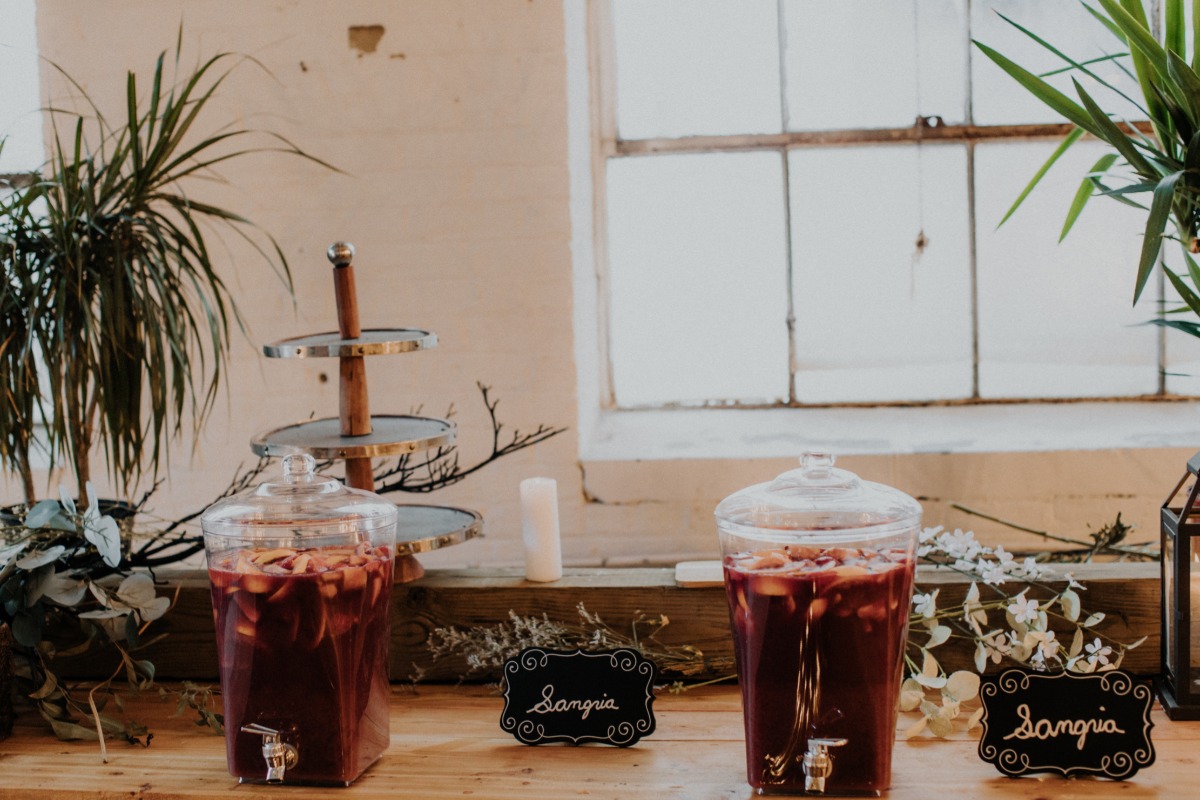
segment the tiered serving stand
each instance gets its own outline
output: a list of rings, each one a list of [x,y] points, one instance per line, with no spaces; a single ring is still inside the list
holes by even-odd
[[[354,246],[339,241],[329,247],[328,256],[333,266],[339,330],[287,339],[263,347],[265,355],[272,358],[339,358],[339,416],[290,424],[255,436],[250,445],[259,456],[282,456],[293,453],[306,453],[318,459],[344,460],[347,485],[371,491],[375,490],[371,458],[401,456],[454,443],[457,426],[450,420],[412,415],[370,415],[364,358],[370,356],[400,354],[436,347],[438,337],[430,332],[412,329],[362,329],[359,325],[353,267]],[[482,533],[482,516],[473,510],[433,505],[398,504],[396,580],[403,583],[420,577],[424,571],[414,555],[466,541]]]

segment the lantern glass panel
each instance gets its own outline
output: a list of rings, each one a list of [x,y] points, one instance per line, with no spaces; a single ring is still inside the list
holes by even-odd
[[[1165,532],[1162,543],[1163,575],[1163,627],[1162,634],[1164,646],[1164,668],[1169,675],[1174,677],[1175,654],[1174,644],[1176,633],[1175,619],[1176,615],[1175,580],[1175,536]]]
[[[1178,588],[1178,602],[1189,602],[1189,619],[1188,640],[1190,673],[1194,676],[1200,664],[1200,565],[1196,559],[1196,545],[1200,544],[1195,537],[1189,537],[1185,544],[1189,548],[1180,547],[1176,557],[1189,559],[1187,572],[1189,584]],[[1187,693],[1191,695],[1196,689],[1196,683],[1188,676],[1183,676],[1183,680],[1188,680]]]

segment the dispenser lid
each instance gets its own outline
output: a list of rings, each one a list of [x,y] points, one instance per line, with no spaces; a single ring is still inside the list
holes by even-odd
[[[279,536],[281,528],[287,527],[292,536],[344,534],[351,535],[396,525],[397,507],[375,493],[344,486],[340,481],[315,473],[315,460],[305,453],[284,456],[282,476],[213,505],[202,516],[202,527],[205,533],[246,538]]]
[[[827,452],[811,451],[802,455],[799,468],[781,474],[773,481],[753,485],[730,495],[717,506],[715,513],[719,527],[732,533],[744,533],[785,540],[802,538],[803,534],[826,537],[840,532],[860,534],[919,525],[922,510],[920,504],[907,494],[886,485],[862,480],[854,473],[834,467],[835,456]]]

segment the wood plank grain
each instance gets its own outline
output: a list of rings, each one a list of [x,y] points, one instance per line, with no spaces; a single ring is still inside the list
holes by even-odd
[[[503,700],[483,686],[429,686],[392,691],[391,749],[350,788],[238,786],[225,769],[224,741],[186,719],[171,717],[175,706],[148,696],[129,702],[129,715],[149,725],[156,734],[149,748],[112,744],[108,764],[101,764],[96,743],[56,741],[33,714],[22,715],[13,738],[0,742],[0,800],[72,800],[76,798],[139,798],[143,800],[196,800],[223,797],[230,791],[244,798],[297,798],[394,799],[577,797],[634,800],[748,798],[739,694],[736,686],[697,688],[682,694],[661,693],[655,703],[657,731],[632,748],[551,745],[523,747],[497,726]],[[895,744],[893,786],[887,796],[895,800],[927,800],[931,797],[964,797],[985,800],[1017,798],[1168,798],[1192,796],[1195,779],[1195,752],[1200,743],[1200,722],[1169,722],[1157,709],[1153,715],[1157,762],[1125,783],[1045,777],[1007,779],[976,757],[976,737],[960,731],[950,740],[924,738]],[[899,730],[912,723],[912,715],[901,715]]]

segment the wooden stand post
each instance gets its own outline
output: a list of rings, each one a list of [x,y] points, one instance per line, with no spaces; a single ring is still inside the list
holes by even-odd
[[[339,389],[341,432],[342,436],[361,436],[372,432],[364,357],[360,356],[340,356]],[[334,267],[334,281],[339,333],[343,338],[352,339],[362,336],[358,312],[354,271],[352,261],[355,252],[351,243],[335,242],[328,250],[327,255]],[[354,488],[374,491],[374,485],[371,458],[349,458],[345,460],[345,472],[347,484]],[[396,582],[408,582],[421,577],[425,569],[414,556],[397,556],[394,562],[394,578]]]
[[[340,356],[339,389],[341,432],[343,436],[358,436],[372,433],[364,358],[360,356]],[[352,339],[362,336],[358,313],[353,263],[354,249],[349,243],[337,242],[330,246],[327,256],[334,266],[334,280],[339,332],[343,338]],[[344,463],[347,482],[351,487],[374,491],[371,458],[350,458]]]

